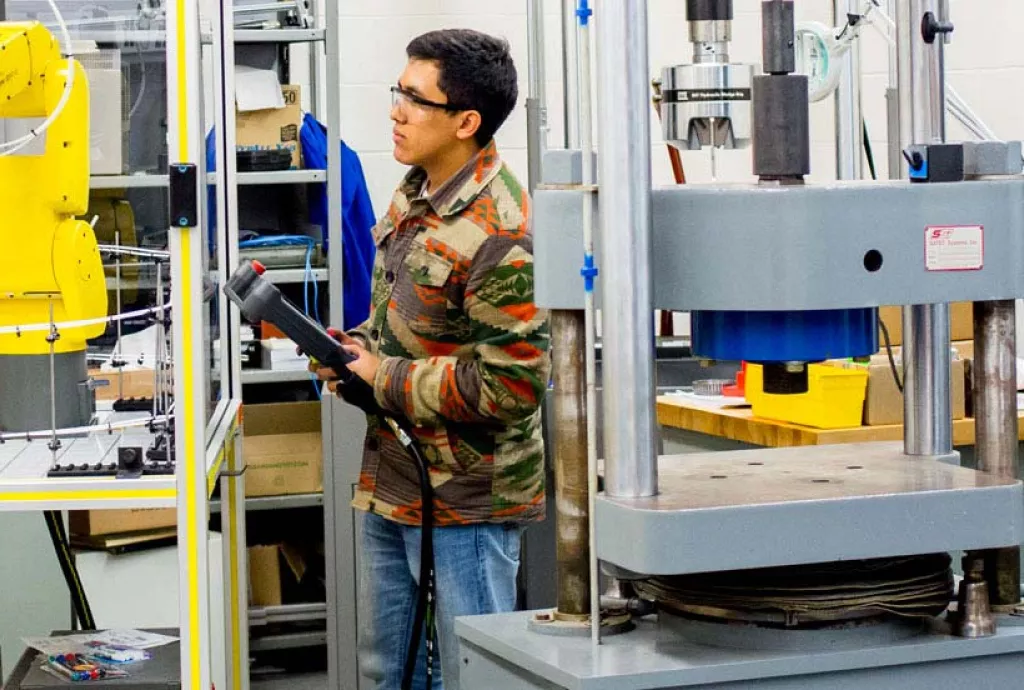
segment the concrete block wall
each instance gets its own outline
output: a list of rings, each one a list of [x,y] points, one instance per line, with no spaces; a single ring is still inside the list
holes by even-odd
[[[336,0],[342,3],[342,125],[345,138],[362,156],[375,206],[381,213],[403,169],[390,156],[389,88],[402,69],[406,42],[420,32],[443,27],[472,27],[508,38],[520,72],[522,97],[526,95],[526,3],[492,0]],[[1024,4],[1013,0],[951,0],[956,32],[946,55],[951,83],[1001,138],[1024,138],[1024,53],[1017,49],[1015,30],[1024,20]],[[888,50],[882,38],[868,28],[862,36],[861,52],[865,112],[880,176],[886,175],[886,124],[884,94],[886,86]],[[664,66],[691,60],[683,0],[648,0],[652,77]],[[563,140],[560,0],[545,0],[546,85],[549,108],[549,146],[560,146]],[[812,137],[812,180],[834,179],[834,105],[829,100],[811,105]],[[759,64],[761,57],[759,0],[737,0],[731,60]],[[526,178],[525,112],[519,107],[499,135],[499,144],[505,157],[521,177]],[[719,151],[718,180],[751,180],[749,151]],[[671,184],[671,171],[652,109],[652,158],[655,184]],[[811,20],[832,23],[832,3],[827,0],[797,0],[798,21]],[[710,157],[706,151],[683,153],[687,174],[693,182],[710,181]],[[949,138],[966,138],[963,128],[951,120]]]
[[[342,136],[361,154],[376,212],[383,212],[404,169],[391,156],[388,88],[394,83],[405,61],[404,48],[410,39],[421,32],[444,27],[471,27],[508,38],[519,70],[521,98],[527,93],[526,1],[470,0],[336,0],[342,3]],[[950,82],[999,137],[1024,139],[1024,53],[1018,49],[1015,31],[1024,21],[1024,4],[1018,0],[951,0],[952,17],[957,29],[946,53]],[[888,46],[878,33],[867,27],[861,37],[863,112],[869,131],[879,178],[888,177],[885,91],[888,81]],[[651,76],[656,76],[664,66],[691,61],[684,0],[648,0]],[[549,147],[562,147],[563,127],[560,0],[544,0]],[[812,182],[835,179],[835,110],[832,98],[811,105]],[[760,0],[735,0],[736,15],[730,49],[732,62],[761,64]],[[519,107],[499,134],[498,142],[505,159],[525,182],[526,175],[526,138],[524,109]],[[750,150],[718,152],[718,181],[752,181]],[[654,184],[672,184],[671,171],[655,113],[652,108],[652,160]],[[796,0],[797,20],[832,24],[832,3],[828,0]],[[689,182],[711,182],[710,154],[706,151],[682,153]],[[965,130],[950,117],[949,139],[967,138]],[[688,319],[677,318],[676,333],[688,333]]]

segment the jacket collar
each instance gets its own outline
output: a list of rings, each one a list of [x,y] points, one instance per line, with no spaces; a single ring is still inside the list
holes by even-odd
[[[460,213],[470,206],[501,170],[502,163],[494,139],[430,195],[424,195],[426,174],[422,168],[416,167],[409,171],[397,189],[387,213],[374,232],[376,244],[380,244],[402,221],[417,202],[426,202],[441,219],[447,219]]]

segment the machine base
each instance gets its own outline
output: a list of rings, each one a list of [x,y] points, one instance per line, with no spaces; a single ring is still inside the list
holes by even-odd
[[[794,690],[816,689],[841,690],[956,690],[993,690],[1018,687],[1024,656],[1024,618],[999,616],[997,635],[971,641],[951,636],[947,624],[934,620],[923,635],[900,640],[887,639],[836,650],[747,651],[703,646],[684,641],[660,628],[652,617],[639,622],[635,632],[606,639],[596,650],[588,639],[556,638],[528,632],[532,612],[461,618],[455,623],[464,661],[459,681],[463,690],[673,690],[698,687],[719,690]]]
[[[30,431],[45,430],[51,428],[51,384],[49,355],[2,355],[0,359],[0,378],[5,395],[0,395],[0,429],[7,431]],[[58,429],[84,426],[90,423],[95,411],[95,397],[89,383],[85,351],[55,354],[53,359],[56,406],[56,425]]]

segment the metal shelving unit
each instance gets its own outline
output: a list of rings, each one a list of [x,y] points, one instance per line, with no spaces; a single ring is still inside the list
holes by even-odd
[[[247,497],[245,503],[247,511],[259,511],[316,507],[323,506],[323,493],[313,493],[311,494],[302,494],[262,497]],[[210,502],[210,513],[220,512],[222,503],[218,500],[214,500]]]
[[[273,43],[283,44],[288,43],[299,43],[322,42],[326,40],[327,30],[322,28],[305,29],[297,28],[287,29],[263,29],[235,30],[235,42],[240,44]]]
[[[241,371],[241,379],[243,384],[291,383],[310,380],[310,373],[305,370],[300,370],[292,371],[286,370],[282,371],[255,369],[245,369]]]
[[[291,284],[304,283],[308,278],[306,270],[302,268],[292,269],[276,269],[268,268],[263,276],[276,284]],[[328,280],[328,269],[324,268],[315,268],[311,270],[311,276],[313,281],[322,282]]]
[[[292,28],[255,30],[249,29],[232,30],[233,39],[232,50],[237,46],[277,45],[281,54],[295,54],[286,47],[304,44],[309,46],[311,80],[307,91],[314,116],[327,126],[328,141],[340,142],[340,102],[336,88],[340,72],[338,56],[338,28],[340,20],[340,4],[329,0],[312,0],[309,13],[318,18],[321,5],[327,11],[323,25],[308,29]],[[311,269],[312,279],[318,283],[322,294],[329,300],[331,322],[341,324],[341,165],[336,144],[329,147],[328,170],[288,171],[284,173],[236,173],[234,160],[223,161],[229,174],[239,185],[327,183],[329,218],[327,232],[332,239],[327,267]],[[248,649],[254,652],[324,646],[328,638],[329,617],[327,602],[249,610],[250,633]],[[325,500],[322,493],[296,496],[248,498],[245,502],[246,511],[264,511],[322,507]],[[283,371],[239,370],[235,378],[239,383],[239,395],[244,386],[303,382],[310,383],[308,371]],[[311,277],[304,268],[270,268],[266,275],[276,284],[303,284]],[[231,151],[234,143],[234,128],[229,125],[225,130],[224,150]],[[228,218],[238,219],[237,196],[229,204]],[[234,251],[228,260],[229,267],[237,264],[238,252]],[[233,243],[237,243],[237,227],[229,230]],[[233,93],[233,82],[225,85],[225,93]],[[326,100],[326,111],[318,106]],[[232,341],[239,342],[235,329]],[[237,329],[239,324],[236,320],[231,327]]]
[[[327,644],[327,632],[317,630],[290,633],[251,637],[249,643],[249,649],[254,652],[267,651],[275,651],[323,646]]]
[[[284,170],[283,171],[247,172],[237,173],[236,180],[238,185],[267,185],[308,184],[325,182],[327,178],[326,170]],[[159,174],[133,174],[131,175],[95,175],[90,178],[90,189],[121,189],[164,188],[168,186],[169,175]],[[207,173],[207,184],[216,184],[216,173]]]

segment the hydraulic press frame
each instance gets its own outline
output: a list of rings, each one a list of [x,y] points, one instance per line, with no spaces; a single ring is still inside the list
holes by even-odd
[[[616,295],[603,303],[604,420],[605,490],[596,500],[594,549],[605,570],[619,577],[713,572],[953,551],[1014,549],[1024,539],[1024,489],[1016,477],[1016,390],[1003,371],[1013,359],[1012,300],[1024,297],[1019,268],[1024,257],[1024,179],[1016,162],[999,180],[927,184],[901,182],[650,188],[650,149],[629,144],[648,138],[646,2],[633,0],[603,7],[596,19],[599,41],[600,230],[596,255],[598,294]],[[868,308],[889,304],[917,305],[906,309],[906,443],[655,456],[653,311],[829,310]],[[530,612],[458,620],[463,653],[462,687],[470,690],[738,688],[907,688],[1014,687],[1024,658],[1024,619],[998,614],[995,635],[971,640],[956,637],[945,620],[933,619],[922,634],[896,639],[781,631],[744,650],[686,641],[666,624],[640,619],[636,631],[595,644],[586,639],[545,636],[529,630]],[[940,28],[946,20],[941,0],[899,0],[899,84],[902,148],[942,144],[942,32],[928,40],[928,13]],[[590,185],[561,185],[535,192],[535,228],[537,305],[570,312],[584,308],[586,279],[566,270],[583,256],[583,212]],[[959,467],[949,434],[948,301],[975,300],[977,340],[986,354],[974,396],[979,402],[979,472]],[[950,271],[933,240],[949,228],[968,228],[969,237],[984,237],[979,260]]]

